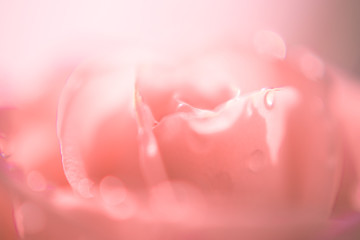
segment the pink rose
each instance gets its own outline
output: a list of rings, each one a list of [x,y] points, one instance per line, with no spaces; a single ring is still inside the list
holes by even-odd
[[[6,144],[15,146],[9,159],[1,158],[1,187],[6,193],[5,204],[11,204],[10,195],[14,202],[14,219],[18,233],[22,239],[237,239],[277,239],[297,236],[302,239],[317,233],[336,212],[343,213],[345,208],[356,210],[351,193],[357,189],[357,183],[347,184],[343,171],[350,160],[357,165],[356,139],[359,135],[355,120],[360,116],[348,99],[356,99],[358,86],[350,87],[346,79],[327,67],[317,56],[303,49],[287,49],[281,38],[272,32],[262,31],[256,37],[254,50],[229,43],[186,57],[171,57],[162,53],[148,54],[144,51],[125,51],[85,62],[74,71],[64,87],[59,101],[45,96],[30,108],[31,104],[16,111],[11,121],[17,130]],[[57,134],[60,143],[61,157],[58,153],[54,115],[47,115],[58,101]],[[26,161],[24,155],[33,152],[25,147],[36,147],[34,160]],[[5,238],[16,238],[16,231],[5,230]],[[17,173],[8,168],[10,163],[18,165],[22,172]],[[68,185],[59,171],[60,156]],[[3,217],[5,223],[11,225],[12,218],[10,213]]]

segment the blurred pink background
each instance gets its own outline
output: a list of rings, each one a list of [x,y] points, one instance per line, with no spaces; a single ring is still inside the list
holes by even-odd
[[[65,80],[78,60],[89,54],[119,45],[133,45],[176,54],[190,52],[202,47],[222,41],[233,41],[250,45],[255,33],[261,29],[272,30],[280,34],[290,47],[300,45],[310,48],[328,62],[360,77],[360,49],[357,45],[360,41],[360,29],[357,25],[360,20],[360,2],[355,0],[346,1],[336,0],[185,0],[98,0],[65,0],[61,1],[39,0],[0,0],[0,100],[6,100],[7,96],[2,84],[14,84],[17,94],[32,94],[31,89],[46,87],[42,82],[50,80]],[[25,154],[17,159],[24,159],[23,165],[30,169],[35,160],[60,159],[57,138],[54,130],[56,112],[48,109],[56,109],[56,96],[52,96],[51,100],[39,108],[30,108],[18,118],[26,120],[23,129],[31,129],[27,139],[20,139]],[[46,165],[47,172],[55,178],[55,168],[59,175],[63,178],[60,160],[51,169]],[[45,147],[51,150],[46,153],[42,140],[47,138],[54,140],[48,143],[56,149]],[[354,132],[355,123],[349,126],[349,132]],[[354,112],[349,108],[339,114]],[[51,120],[48,126],[42,123],[41,118],[45,122]],[[346,115],[344,119],[357,119]],[[33,126],[40,126],[41,132]],[[34,144],[39,139],[39,145]],[[34,109],[39,110],[38,114]]]
[[[283,36],[288,45],[306,45],[328,61],[360,75],[360,49],[357,45],[360,41],[359,14],[360,2],[355,0],[255,0],[251,1],[241,0],[175,0],[171,1],[163,0],[104,0],[100,1],[90,0],[67,0],[59,1],[37,0],[30,1],[18,0],[0,0],[0,71],[2,75],[19,81],[34,80],[40,73],[62,60],[70,61],[69,56],[75,57],[108,44],[120,42],[129,42],[147,46],[156,46],[162,49],[192,49],[212,41],[230,37],[247,42],[258,29],[274,30]]]

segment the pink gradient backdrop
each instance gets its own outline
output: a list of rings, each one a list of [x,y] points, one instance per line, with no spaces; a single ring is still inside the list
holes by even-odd
[[[206,1],[176,0],[172,1],[160,0],[149,1],[143,0],[123,1],[108,0],[100,1],[88,1],[74,0],[55,1],[39,0],[30,1],[10,0],[0,0],[0,65],[4,74],[13,75],[23,74],[22,78],[28,78],[37,74],[40,68],[46,68],[53,60],[69,52],[81,54],[100,43],[116,41],[129,41],[144,44],[179,49],[179,45],[195,47],[209,41],[230,36],[236,37],[240,41],[248,39],[257,30],[261,28],[273,30],[282,35],[289,44],[295,44],[300,43],[309,46],[329,60],[350,70],[358,72],[359,56],[358,44],[360,33],[357,23],[359,19],[359,1],[321,0],[275,0],[271,1],[263,0],[246,1],[242,0]]]

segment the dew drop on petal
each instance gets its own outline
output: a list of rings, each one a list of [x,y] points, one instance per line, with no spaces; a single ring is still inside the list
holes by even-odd
[[[43,191],[46,189],[47,185],[47,184],[46,180],[42,174],[36,171],[31,171],[27,176],[27,183],[31,190],[32,189],[34,191]]]
[[[264,98],[264,103],[267,108],[270,109],[273,107],[275,99],[275,95],[274,91],[270,90],[269,90],[265,93]]]
[[[103,178],[100,184],[100,193],[101,197],[106,204],[109,205],[114,206],[119,204],[123,202],[125,199],[127,195],[127,191],[123,184],[121,180],[115,177],[111,176],[105,176],[107,177]]]
[[[38,206],[37,205],[30,202],[25,202],[17,209],[15,215],[17,227],[19,231],[20,235],[36,234],[44,230],[45,229],[46,221],[46,216],[42,209]]]
[[[265,156],[263,152],[264,151],[258,150],[254,150],[256,151],[252,152],[248,161],[248,166],[251,171],[256,172],[260,171],[265,165]]]

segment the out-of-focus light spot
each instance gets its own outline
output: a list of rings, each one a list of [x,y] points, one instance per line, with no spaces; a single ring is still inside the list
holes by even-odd
[[[43,191],[46,189],[47,185],[46,180],[41,173],[40,173],[36,171],[31,171],[27,176],[27,183],[30,188],[34,191]]]
[[[106,204],[113,206],[120,204],[124,201],[127,195],[127,191],[124,186],[121,180],[115,177],[111,176],[105,176],[107,177],[103,178],[100,184],[100,193],[103,200]]]
[[[137,207],[136,203],[133,198],[127,190],[123,184],[121,180],[113,176],[107,176],[103,178],[99,186],[100,195],[103,200],[105,204],[104,207],[109,216],[115,219],[127,219],[132,217],[137,211]]]
[[[264,98],[264,103],[266,107],[266,108],[271,109],[273,107],[275,99],[275,94],[273,90],[269,90],[265,93]]]
[[[157,145],[155,141],[155,140],[152,139],[152,141],[149,141],[148,145],[146,146],[146,150],[149,157],[155,157],[158,151]]]
[[[120,202],[114,205],[106,205],[104,206],[107,213],[110,217],[119,220],[123,220],[128,219],[133,217],[137,212],[138,207],[136,202],[133,197],[129,194],[126,194],[126,197]],[[107,199],[110,201],[114,201],[113,203],[117,201],[118,200],[112,199],[113,200]]]
[[[80,180],[77,186],[77,190],[80,195],[85,198],[91,198],[95,195],[93,195],[91,189],[93,185],[93,182],[87,178],[84,178]]]
[[[67,207],[74,207],[79,206],[82,202],[83,204],[83,199],[74,196],[74,195],[73,191],[69,189],[57,189],[57,191],[53,192],[52,197],[52,201],[56,206],[60,208]]]
[[[300,57],[300,68],[304,75],[308,78],[312,80],[316,80],[322,78],[324,74],[324,69],[325,69],[323,61],[312,53],[306,52]]]
[[[265,166],[266,162],[265,156],[263,152],[264,151],[258,150],[254,150],[256,151],[252,152],[248,161],[248,166],[251,171],[255,172],[255,173],[259,171]]]
[[[256,50],[259,54],[263,54],[280,59],[284,59],[286,55],[286,45],[283,39],[276,33],[271,31],[267,31],[263,30],[256,33],[253,42],[254,45]]]
[[[30,202],[25,202],[17,209],[15,215],[17,227],[20,234],[22,236],[30,234],[35,234],[40,232],[45,229],[46,221],[46,217],[42,209],[35,204],[34,204]]]

